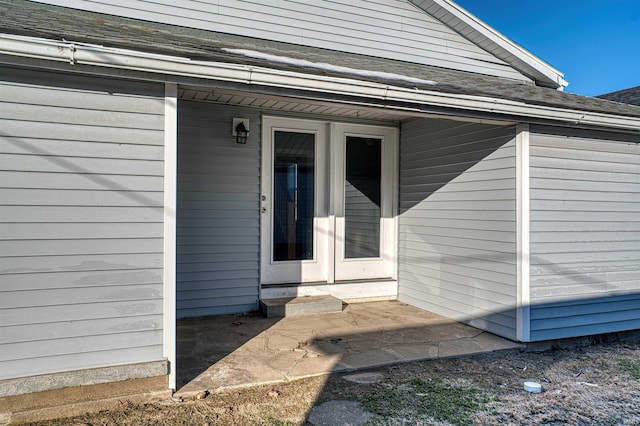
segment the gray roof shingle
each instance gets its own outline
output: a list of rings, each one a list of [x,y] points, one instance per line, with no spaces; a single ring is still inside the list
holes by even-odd
[[[327,63],[349,68],[398,74],[420,79],[435,81],[438,85],[420,85],[401,80],[394,81],[376,76],[364,77],[358,74],[357,78],[384,83],[450,93],[482,96],[512,100],[529,104],[634,117],[640,117],[640,107],[626,105],[595,98],[568,93],[507,79],[367,56],[201,30],[124,18],[21,0],[0,0],[0,32],[4,33],[78,42],[186,57],[196,60],[234,63],[298,71],[314,74],[345,76],[345,71],[338,72],[314,67],[303,67],[230,53],[223,49],[247,49],[274,55],[322,63]]]
[[[626,89],[601,95],[598,96],[598,98],[604,99],[625,104],[636,105],[640,106],[640,86],[630,88]]]

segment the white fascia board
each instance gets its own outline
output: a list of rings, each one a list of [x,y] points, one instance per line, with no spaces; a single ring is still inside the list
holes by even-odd
[[[203,79],[289,89],[386,101],[399,103],[388,108],[423,113],[420,105],[425,105],[488,113],[516,116],[520,122],[529,118],[540,119],[561,124],[596,126],[636,131],[640,131],[640,118],[529,104],[517,101],[481,96],[445,93],[432,90],[414,89],[343,77],[334,77],[228,63],[195,61],[182,57],[163,55],[92,45],[64,42],[28,37],[0,34],[0,54],[66,62],[74,64],[139,71],[168,76],[193,77]],[[407,102],[413,105],[400,105]]]
[[[479,36],[483,41],[487,41],[503,52],[503,59],[516,69],[528,75],[538,76],[538,80],[544,78],[546,82],[555,85],[558,90],[563,90],[569,83],[565,80],[563,73],[508,38],[466,10],[450,0],[409,0],[415,5],[425,11],[446,22],[455,17],[462,22],[463,27],[455,24],[452,28],[479,45],[479,41],[471,36]],[[520,60],[521,64],[507,59],[511,54]],[[530,69],[523,69],[522,65]],[[434,9],[439,11],[434,13]]]

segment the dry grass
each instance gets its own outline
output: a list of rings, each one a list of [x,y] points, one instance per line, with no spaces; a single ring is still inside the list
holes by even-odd
[[[329,400],[344,399],[359,400],[376,415],[370,424],[401,425],[497,425],[640,425],[640,343],[615,343],[582,348],[533,353],[511,351],[468,357],[410,363],[377,369],[385,378],[382,382],[364,385],[345,381],[340,374],[329,377],[307,379],[275,386],[276,392],[270,392],[274,387],[260,387],[213,395],[199,401],[143,405],[125,404],[108,411],[74,418],[38,423],[48,425],[254,425],[303,424],[313,405]],[[542,384],[543,393],[531,394],[523,390],[523,381],[534,380]]]

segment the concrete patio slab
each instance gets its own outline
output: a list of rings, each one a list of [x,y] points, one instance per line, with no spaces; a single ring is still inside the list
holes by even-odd
[[[217,392],[222,390],[268,383],[284,382],[310,376],[356,370],[397,363],[463,355],[522,347],[519,344],[405,304],[396,300],[349,304],[342,312],[311,314],[299,317],[265,318],[259,315],[233,315],[183,320],[178,323],[177,361],[178,385],[177,397],[191,398],[201,391]]]

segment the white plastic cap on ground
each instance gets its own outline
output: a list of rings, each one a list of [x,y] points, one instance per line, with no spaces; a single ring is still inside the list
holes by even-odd
[[[529,382],[524,382],[524,389],[529,392],[536,393],[540,393],[541,391],[541,386],[539,383],[531,381],[527,381]]]

